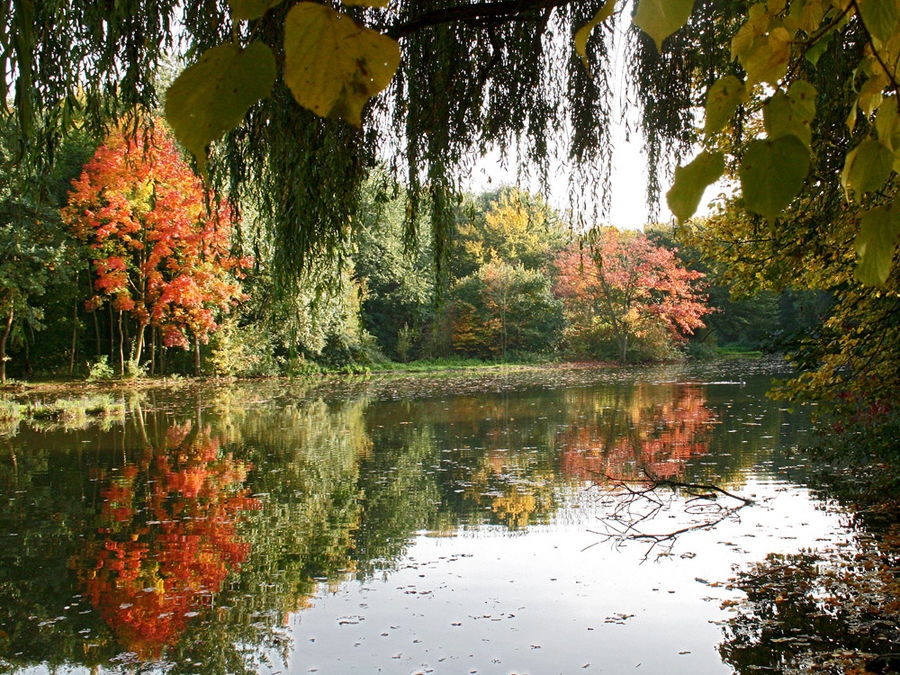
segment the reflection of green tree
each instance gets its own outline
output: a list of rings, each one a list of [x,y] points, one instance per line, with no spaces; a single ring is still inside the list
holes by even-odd
[[[51,442],[19,452],[0,457],[0,621],[0,666],[23,667],[40,663],[54,669],[70,662],[93,666],[108,662],[119,650],[99,616],[79,595],[77,583],[67,564],[83,544],[82,537],[96,517],[98,497],[95,484],[88,481],[83,471],[93,458],[83,450],[78,434],[68,439],[66,451],[50,450]],[[23,437],[34,439],[32,434],[24,432],[15,442],[19,443]]]
[[[363,526],[355,535],[353,556],[360,573],[369,573],[399,559],[413,534],[433,522],[440,502],[435,473],[427,468],[434,463],[435,449],[431,428],[405,425],[373,431],[373,452],[364,459],[360,473],[360,489]]]

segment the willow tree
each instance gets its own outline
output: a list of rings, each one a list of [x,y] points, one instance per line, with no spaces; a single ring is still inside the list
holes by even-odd
[[[627,31],[628,69],[636,76],[628,98],[638,103],[649,161],[651,198],[659,193],[658,161],[676,161],[699,143],[704,152],[677,172],[668,204],[682,220],[693,212],[705,188],[729,169],[740,179],[747,208],[773,223],[804,189],[841,184],[864,209],[892,174],[900,30],[897,4],[891,0],[781,0],[736,2],[721,0],[595,0],[505,0],[483,1],[346,0],[343,4],[285,0],[69,2],[58,6],[29,0],[0,3],[0,64],[21,128],[22,148],[38,166],[53,154],[46,150],[82,108],[90,125],[100,126],[124,112],[136,123],[159,102],[156,73],[167,54],[190,63],[167,92],[167,118],[210,181],[236,200],[250,200],[275,225],[282,271],[300,270],[312,253],[334,251],[348,233],[366,172],[377,162],[386,162],[410,187],[412,214],[426,206],[431,212],[439,263],[445,253],[455,188],[477,152],[493,145],[514,150],[544,178],[554,157],[574,167],[574,195],[599,194],[603,206],[610,168],[611,67],[616,24],[631,10],[635,27]],[[870,216],[857,244],[865,262],[861,275],[869,282],[884,281],[896,232],[892,212],[866,211]],[[843,109],[841,124],[821,112],[822,104]],[[703,129],[694,128],[695,110],[706,104]],[[866,139],[851,150],[851,139]]]

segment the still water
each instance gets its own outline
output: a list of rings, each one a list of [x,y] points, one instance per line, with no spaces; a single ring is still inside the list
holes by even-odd
[[[568,368],[462,376],[379,377],[301,385],[278,381],[115,394],[106,414],[45,419],[5,430],[0,450],[0,672],[60,672],[581,673],[727,673],[744,670],[722,646],[739,592],[726,586],[734,571],[773,553],[826,548],[847,539],[849,517],[808,489],[806,471],[795,450],[809,440],[807,417],[763,396],[780,365],[762,361],[629,369]],[[727,490],[651,488],[646,475],[665,481],[719,486]]]

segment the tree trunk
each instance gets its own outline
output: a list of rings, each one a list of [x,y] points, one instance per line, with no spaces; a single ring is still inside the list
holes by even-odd
[[[623,364],[626,363],[628,338],[627,332],[623,331],[620,336],[619,340],[620,352],[620,360]]]
[[[70,354],[70,361],[67,375],[72,376],[74,369],[75,355],[77,335],[78,309],[78,303],[76,300],[73,304],[73,312],[72,335]]]
[[[6,384],[6,363],[7,359],[6,352],[6,346],[13,322],[14,314],[14,310],[11,305],[9,311],[3,334],[0,338],[0,384]]]
[[[201,374],[200,347],[199,337],[195,335],[194,346],[194,362],[195,376],[199,377]]]
[[[96,356],[99,357],[102,353],[102,344],[101,335],[100,331],[98,318],[96,308],[90,313],[92,313],[95,330],[96,344]]]
[[[124,378],[124,335],[122,321],[122,311],[119,309],[118,316],[119,342],[119,354],[120,376]]]
[[[140,363],[142,354],[146,324],[142,323],[139,323],[136,339],[136,344],[134,352],[134,359],[137,364]]]
[[[151,376],[155,374],[156,366],[156,352],[157,332],[155,328],[151,328],[151,338],[150,371]]]

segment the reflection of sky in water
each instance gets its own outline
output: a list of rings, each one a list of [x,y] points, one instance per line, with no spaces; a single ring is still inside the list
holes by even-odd
[[[511,377],[359,383],[364,390],[300,397],[278,382],[195,393],[153,394],[155,407],[134,411],[126,426],[109,430],[55,431],[52,438],[27,431],[11,439],[20,461],[0,460],[0,484],[21,508],[0,511],[7,537],[25,534],[36,547],[21,558],[0,554],[26,576],[30,559],[53,556],[67,581],[34,605],[57,624],[74,661],[92,640],[101,645],[100,670],[161,654],[162,664],[140,666],[153,672],[184,653],[207,659],[217,640],[252,654],[286,623],[288,666],[291,672],[603,672],[700,673],[729,672],[719,659],[721,603],[737,596],[721,584],[739,567],[774,553],[823,546],[844,536],[840,515],[809,496],[804,468],[789,458],[806,420],[763,396],[769,377],[727,366],[604,371],[550,369]],[[664,478],[721,485],[757,501],[712,529],[689,532],[648,552],[651,543],[604,541],[605,523],[615,505],[594,482],[604,474],[639,477],[645,465]],[[135,614],[132,597],[155,590],[161,599],[183,598],[179,616],[165,619],[175,628],[141,651],[124,627],[145,638],[153,616],[125,622],[120,613]],[[681,498],[639,526],[644,533],[667,533],[697,522]],[[89,607],[109,624],[105,638],[95,619],[85,634],[64,630],[66,622],[82,620]],[[134,552],[131,576],[97,560],[116,562],[110,550]],[[0,612],[0,671],[5,635],[21,617]],[[48,520],[71,527],[71,539],[40,534]],[[57,653],[49,632],[47,651],[35,648],[33,660]],[[33,639],[23,631],[10,637],[20,650]],[[272,670],[281,670],[281,657],[272,653]],[[30,469],[31,452],[41,456]]]
[[[730,673],[715,650],[722,636],[717,622],[729,616],[719,605],[737,595],[723,586],[709,585],[730,578],[733,566],[760,559],[770,552],[788,553],[841,538],[840,517],[811,498],[807,490],[754,473],[739,490],[756,496],[758,503],[741,510],[739,521],[728,521],[711,530],[682,535],[668,556],[643,560],[648,544],[632,541],[621,547],[596,543],[599,537],[589,531],[600,515],[589,491],[557,513],[554,523],[530,527],[525,533],[512,533],[496,525],[461,531],[454,538],[419,535],[396,570],[362,582],[348,582],[333,593],[324,591],[307,610],[292,616],[290,626],[296,641],[289,667],[294,672],[423,672],[544,673],[601,672],[696,673]],[[672,529],[678,518],[667,512],[647,526]]]

